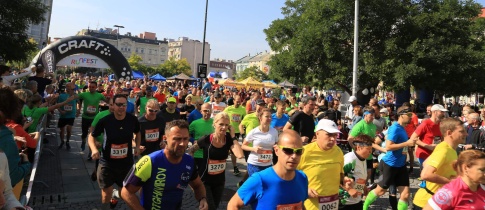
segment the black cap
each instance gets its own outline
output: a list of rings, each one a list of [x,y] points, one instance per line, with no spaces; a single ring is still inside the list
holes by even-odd
[[[262,99],[258,99],[256,102],[257,105],[261,105],[266,104],[264,100]]]

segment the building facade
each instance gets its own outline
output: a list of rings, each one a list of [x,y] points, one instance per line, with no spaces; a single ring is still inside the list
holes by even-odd
[[[215,59],[210,61],[209,67],[208,72],[209,70],[209,75],[212,73],[216,75],[220,75],[221,77],[224,73],[228,76],[226,77],[229,78],[234,79],[236,72],[235,74],[236,65],[232,60],[218,59],[217,58]]]
[[[203,43],[197,40],[193,40],[186,37],[181,37],[177,40],[169,39],[168,48],[169,46],[168,53],[168,57],[173,59],[178,60],[185,58],[191,67],[192,71],[192,76],[197,77],[197,65],[202,62],[202,55]],[[210,44],[206,42],[205,44],[204,63],[209,65],[210,57]]]
[[[236,72],[238,72],[250,67],[255,66],[262,71],[267,74],[269,74],[270,68],[271,67],[267,64],[275,53],[271,51],[270,52],[266,51],[265,52],[261,52],[256,54],[257,55],[252,56],[249,54],[240,59],[235,62],[236,64]]]
[[[118,48],[118,49],[127,59],[134,53],[142,58],[141,64],[154,67],[164,63],[168,58],[168,42],[166,39],[162,40],[157,40],[156,33],[148,32],[140,33],[140,35],[132,36],[129,32],[124,35],[118,34],[117,30],[113,30],[109,28],[103,28],[105,29],[96,30],[84,29],[76,34],[79,35],[92,36],[103,40],[109,43]]]
[[[40,49],[48,45],[48,38],[50,23],[53,0],[38,0],[45,5],[48,9],[44,15],[45,20],[40,23],[35,25],[31,24],[30,24],[28,29],[26,30],[26,34],[37,42],[37,47]]]

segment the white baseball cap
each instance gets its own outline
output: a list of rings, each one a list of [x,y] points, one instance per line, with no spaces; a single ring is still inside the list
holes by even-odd
[[[436,104],[431,107],[431,111],[442,111],[447,112],[448,110],[443,107],[443,106],[439,104]]]
[[[358,99],[354,96],[350,96],[349,100],[348,101],[348,102],[352,102],[357,100]]]
[[[329,133],[341,133],[334,121],[326,119],[322,119],[318,122],[317,126],[316,131],[323,130]]]
[[[380,108],[380,113],[384,113],[388,114],[388,109],[386,108],[382,108],[381,110]]]

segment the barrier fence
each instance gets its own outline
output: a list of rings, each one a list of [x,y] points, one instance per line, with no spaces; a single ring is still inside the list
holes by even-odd
[[[47,119],[47,115],[43,115],[37,127],[36,131],[39,132],[39,138],[37,144],[37,146],[35,152],[34,161],[32,165],[32,168],[30,177],[28,187],[25,194],[21,196],[20,201],[22,205],[27,205],[31,196],[33,184],[36,182],[41,183],[47,187],[49,187],[47,184],[41,181],[35,181],[35,178],[40,156],[42,152],[43,143],[46,130]]]

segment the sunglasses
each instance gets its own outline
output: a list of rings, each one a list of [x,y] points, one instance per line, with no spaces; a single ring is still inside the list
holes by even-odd
[[[152,109],[148,109],[148,111],[152,113],[156,112],[160,111],[158,110],[154,109],[156,110]]]
[[[212,110],[202,110],[202,112],[210,112]]]
[[[125,103],[115,103],[116,106],[121,107],[125,107],[128,105]]]
[[[304,148],[291,148],[278,145],[279,148],[282,149],[283,152],[287,155],[291,155],[295,154],[299,156],[303,154]]]

